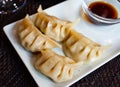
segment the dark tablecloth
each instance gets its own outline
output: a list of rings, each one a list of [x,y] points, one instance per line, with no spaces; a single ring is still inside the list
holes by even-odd
[[[42,3],[43,9],[44,9],[61,2],[64,0],[28,0],[26,5],[20,10],[15,13],[11,14],[4,15],[0,15],[0,87],[37,87],[37,85],[32,77],[26,67],[23,63],[13,47],[7,38],[4,32],[3,31],[3,27],[8,24],[18,20],[22,18],[27,14],[25,13],[31,14],[29,15],[36,13],[37,9],[40,3],[41,5]],[[117,57],[107,63],[103,66],[99,68],[93,72],[77,82],[72,85],[71,87],[120,87],[120,56],[117,56]],[[47,85],[47,82],[46,83]]]

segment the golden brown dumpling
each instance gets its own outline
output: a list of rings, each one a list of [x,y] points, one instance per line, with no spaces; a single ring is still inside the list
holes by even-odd
[[[99,44],[94,42],[80,33],[78,33],[75,31],[71,30],[71,33],[70,31],[68,38],[67,36],[66,40],[64,40],[62,44],[63,50],[66,56],[70,57],[71,58],[77,62],[85,61],[89,60],[93,60],[95,58],[100,56],[107,47],[106,46],[102,46]]]
[[[57,41],[63,41],[65,38],[69,33],[70,29],[68,29],[68,28],[73,26],[74,24],[69,21],[63,20],[60,19],[54,16],[48,15],[47,13],[43,12],[43,9],[42,11],[41,6],[38,10],[38,13],[37,13],[35,21],[34,21],[36,26],[40,29],[42,33],[43,33],[49,37]]]
[[[41,53],[37,56],[37,58],[35,62],[35,67],[36,69],[50,78],[54,81],[57,82],[62,82],[67,81],[71,79],[72,79],[74,70],[74,66],[75,62],[71,59],[67,57],[56,54],[55,52],[49,49],[43,49],[42,51],[41,49]]]
[[[40,51],[42,49],[49,48],[53,48],[60,47],[60,45],[46,36],[44,35],[34,26],[29,18],[29,16],[25,16],[27,17],[23,19],[20,24],[20,28],[19,26],[17,33],[18,31],[18,34],[20,41],[24,48],[26,48],[26,49],[31,51],[34,52]]]

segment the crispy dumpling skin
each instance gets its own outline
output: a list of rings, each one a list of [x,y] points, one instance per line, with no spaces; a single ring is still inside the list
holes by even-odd
[[[62,42],[63,51],[65,54],[67,56],[71,58],[77,62],[82,62],[82,61],[84,62],[89,60],[93,60],[92,61],[97,58],[101,56],[101,54],[109,47],[107,46],[103,46],[95,42],[84,36],[84,35],[73,30],[70,31],[72,32],[70,32],[68,37]]]
[[[56,42],[44,35],[34,26],[28,15],[20,22],[20,23],[17,33],[21,43],[23,46],[25,48],[30,51],[35,52],[37,52],[41,50],[41,49],[50,48],[56,48],[61,46]]]
[[[34,22],[36,26],[40,29],[40,31],[49,37],[56,41],[63,41],[68,34],[69,34],[70,30],[68,28],[73,26],[75,24],[70,22],[71,21],[62,20],[54,16],[49,15],[42,10],[41,5],[38,10],[38,12],[36,16],[36,18]]]
[[[35,62],[35,68],[42,73],[53,80],[53,81],[58,82],[64,82],[69,80],[72,79],[74,70],[74,66],[75,62],[71,59],[67,57],[59,55],[60,54],[57,54],[53,51],[49,49],[42,49],[40,55],[39,53]]]

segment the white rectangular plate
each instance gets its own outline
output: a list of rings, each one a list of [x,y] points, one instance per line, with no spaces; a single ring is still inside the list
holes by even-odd
[[[8,38],[19,55],[21,59],[24,63],[31,74],[35,80],[38,85],[38,86],[43,87],[67,87],[79,80],[104,64],[114,58],[118,55],[120,54],[120,36],[119,34],[120,30],[119,28],[120,24],[104,26],[96,25],[89,22],[84,19],[81,9],[81,0],[69,0],[64,2],[63,2],[57,5],[51,7],[45,10],[48,14],[53,15],[62,19],[73,21],[74,21],[79,18],[81,19],[79,23],[74,27],[75,30],[82,33],[86,36],[95,41],[101,44],[106,45],[110,44],[112,46],[101,56],[102,57],[96,60],[97,61],[87,63],[82,65],[79,70],[76,70],[72,80],[66,82],[60,83],[55,83],[51,80],[42,74],[35,70],[34,66],[33,65],[33,59],[31,53],[25,50],[19,43],[18,38],[17,40],[16,30],[15,26],[18,21],[8,25],[4,27],[4,31]],[[30,16],[33,17],[33,16],[34,15]],[[58,52],[59,54],[59,51]]]

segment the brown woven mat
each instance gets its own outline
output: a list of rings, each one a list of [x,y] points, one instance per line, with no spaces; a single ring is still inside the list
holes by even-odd
[[[2,30],[5,25],[18,20],[22,18],[26,15],[26,13],[32,14],[35,13],[40,3],[43,5],[43,8],[46,8],[63,1],[64,0],[29,0],[24,8],[13,14],[4,15],[0,15],[0,87],[37,87],[37,85],[30,74],[29,73],[25,66],[14,49]],[[71,87],[120,87],[120,56],[118,56],[106,64],[90,74],[79,81],[73,84]],[[47,85],[47,82],[46,83]]]

